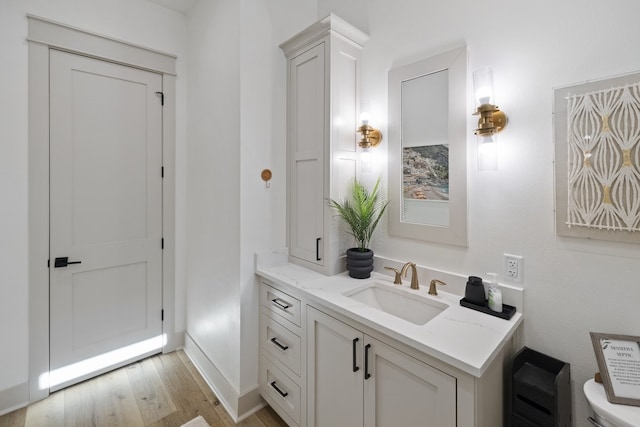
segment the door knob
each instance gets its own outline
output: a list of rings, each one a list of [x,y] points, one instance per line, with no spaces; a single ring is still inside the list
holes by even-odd
[[[79,264],[82,262],[80,261],[68,261],[68,257],[57,257],[59,258],[55,258],[54,264],[54,268],[66,267],[67,265],[72,264]]]

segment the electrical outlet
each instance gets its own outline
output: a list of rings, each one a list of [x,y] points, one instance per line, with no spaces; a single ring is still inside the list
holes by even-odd
[[[524,263],[524,258],[520,256],[508,254],[504,253],[504,278],[508,281],[516,283],[523,283]]]

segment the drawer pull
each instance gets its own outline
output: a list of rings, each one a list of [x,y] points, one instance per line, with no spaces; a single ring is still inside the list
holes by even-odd
[[[270,383],[271,387],[275,389],[282,397],[284,397],[288,396],[288,393],[281,390],[276,386],[276,381],[274,381]]]
[[[278,342],[276,337],[273,337],[270,341],[283,350],[283,351],[288,349],[289,347],[285,345],[283,345]]]
[[[369,379],[371,376],[371,374],[369,372],[369,365],[368,361],[369,349],[371,346],[371,344],[367,344],[365,347],[365,373],[364,377],[365,379]]]
[[[359,340],[359,338],[355,338],[352,340],[353,348],[353,355],[352,366],[353,372],[357,372],[359,369],[358,365],[357,367],[356,355],[356,351],[357,343]]]
[[[277,298],[272,300],[272,303],[278,307],[284,310],[286,310],[292,306],[289,305],[284,301],[283,300],[284,304],[279,301],[283,301]]]

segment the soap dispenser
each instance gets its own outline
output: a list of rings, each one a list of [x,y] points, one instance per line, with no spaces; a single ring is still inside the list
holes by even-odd
[[[486,305],[484,285],[483,284],[482,278],[474,276],[469,276],[466,286],[465,291],[465,300],[469,303],[482,306]]]
[[[497,281],[497,273],[487,273],[488,279],[488,307],[492,310],[496,312],[503,312],[502,293]]]

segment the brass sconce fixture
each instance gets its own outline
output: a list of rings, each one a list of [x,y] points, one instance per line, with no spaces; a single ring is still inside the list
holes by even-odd
[[[362,113],[360,117],[362,124],[356,131],[362,134],[362,139],[359,141],[358,145],[365,150],[368,149],[377,147],[382,141],[382,135],[380,131],[372,127],[368,123],[368,116],[366,113]]]
[[[362,124],[356,131],[362,134],[362,138],[358,143],[362,150],[360,155],[361,171],[364,173],[372,173],[374,160],[370,149],[378,146],[382,140],[382,133],[378,130],[370,126],[367,112],[363,112],[360,117]]]
[[[479,116],[478,123],[478,127],[475,131],[474,134],[480,137],[489,137],[503,130],[507,122],[507,118],[504,112],[498,109],[497,105],[489,104],[484,104],[479,106],[474,114]]]
[[[480,170],[497,170],[497,152],[496,148],[497,138],[497,133],[503,130],[507,123],[507,115],[495,105],[493,87],[493,78],[491,68],[482,68],[473,73],[474,86],[476,105],[476,110],[473,114],[479,116],[477,129],[473,133],[478,136],[478,164]]]

